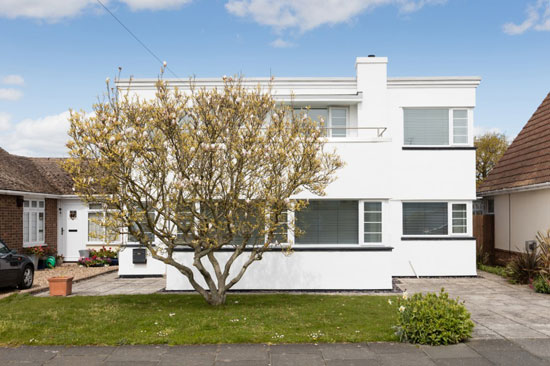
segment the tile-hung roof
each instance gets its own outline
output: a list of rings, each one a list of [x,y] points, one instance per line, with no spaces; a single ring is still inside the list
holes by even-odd
[[[0,148],[0,190],[38,193],[62,195],[74,194],[72,189],[73,183],[69,175],[61,166],[62,158],[32,158],[14,155],[10,154],[6,151]]]
[[[521,131],[492,171],[478,189],[478,193],[482,194],[500,190],[519,189],[530,186],[542,184],[550,182],[550,93],[549,93]]]

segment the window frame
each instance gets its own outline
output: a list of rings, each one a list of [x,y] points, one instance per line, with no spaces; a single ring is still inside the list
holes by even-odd
[[[22,222],[23,246],[24,248],[38,246],[46,246],[46,212],[45,199],[43,198],[38,198],[24,197],[23,204],[23,218],[22,216],[23,224]],[[32,219],[34,213],[36,216],[36,240],[32,240]],[[28,239],[29,240],[25,241],[25,230],[24,226],[25,214],[28,214],[28,227],[27,229]],[[40,228],[39,221],[40,214],[42,214],[42,228]],[[42,239],[40,239],[40,229],[42,229]]]
[[[359,200],[359,237],[359,245],[364,246],[378,246],[383,245],[387,236],[385,230],[386,227],[385,222],[387,222],[386,218],[387,212],[386,214],[387,208],[386,210],[387,201],[379,199],[368,199],[366,200]],[[364,219],[364,203],[381,203],[381,242],[365,242],[364,237],[365,232],[364,227],[365,222]]]
[[[407,238],[440,237],[446,237],[450,238],[455,237],[466,237],[472,235],[472,201],[454,201],[456,200],[446,201],[439,200],[433,201],[421,201],[418,200],[414,201],[401,201],[401,231],[402,237]],[[447,203],[447,234],[436,234],[432,235],[428,234],[405,234],[404,231],[403,218],[404,213],[403,206],[404,203]],[[453,233],[453,219],[452,215],[453,211],[453,205],[458,204],[466,204],[466,233]]]
[[[302,113],[306,108],[315,109],[327,109],[328,121],[325,121],[325,125],[323,128],[326,132],[326,138],[331,139],[339,140],[346,139],[350,137],[350,123],[351,118],[350,113],[351,113],[349,105],[339,105],[317,106],[306,105],[304,106],[294,106],[293,108],[294,112]],[[345,127],[333,127],[332,122],[333,109],[340,109],[345,110],[346,116]],[[340,129],[345,129],[345,136],[332,136],[332,132],[333,128]]]
[[[104,204],[99,203],[88,203],[86,213],[87,217],[86,224],[87,222],[86,231],[86,243],[90,245],[104,245],[108,242],[98,239],[94,240],[90,240],[90,232],[89,228],[90,220],[90,213],[102,213],[102,219],[104,220],[108,212],[113,210],[106,209]],[[120,232],[117,236],[117,239],[108,244],[119,245],[122,243],[122,235]],[[103,235],[107,238],[107,228],[103,226]],[[92,205],[99,205],[103,206],[100,208],[95,208],[93,209],[89,207]]]
[[[423,106],[419,107],[415,106],[410,107],[404,106],[401,107],[402,113],[402,130],[403,136],[402,141],[403,147],[415,147],[419,148],[426,147],[442,147],[465,146],[473,146],[473,108],[469,107],[445,107]],[[448,110],[448,144],[426,145],[407,144],[405,138],[405,109],[414,109],[418,110],[429,109],[437,109]],[[467,117],[466,130],[467,128],[467,137],[465,143],[454,143],[454,110],[465,110]]]

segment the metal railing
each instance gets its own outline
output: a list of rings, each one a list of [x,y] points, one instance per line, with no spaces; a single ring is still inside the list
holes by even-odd
[[[376,130],[376,137],[382,138],[388,127],[322,127],[323,131],[324,130],[328,132],[324,135],[327,137],[334,138],[361,137],[365,137],[366,136],[361,136],[360,131],[367,131]],[[357,131],[356,135],[350,135],[347,131]]]

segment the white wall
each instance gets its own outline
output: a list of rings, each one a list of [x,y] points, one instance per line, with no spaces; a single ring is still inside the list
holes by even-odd
[[[345,290],[376,289],[392,289],[391,264],[391,251],[377,252],[372,251],[360,252],[356,251],[344,252],[310,251],[297,251],[285,256],[282,252],[267,252],[261,261],[252,264],[241,280],[232,289],[260,290],[309,290],[322,289]],[[172,266],[167,266],[166,290],[193,290],[187,278]],[[192,267],[192,252],[179,252],[174,255],[179,262]],[[225,263],[231,253],[224,252],[215,254],[220,263]],[[233,268],[239,269],[247,254],[246,252],[234,263]],[[201,276],[193,266],[194,273],[200,284],[205,285]],[[205,259],[203,263],[207,268],[211,269],[210,263]],[[231,279],[235,272],[231,271]]]
[[[123,247],[119,253],[119,267],[118,272],[119,276],[156,276],[165,275],[166,271],[166,265],[162,262],[151,257],[150,252],[146,249],[147,263],[143,264],[133,264],[133,251],[134,247]]]
[[[530,240],[535,240],[538,231],[546,232],[550,227],[550,189],[535,190],[501,195],[495,196],[495,249],[525,252],[525,241]]]

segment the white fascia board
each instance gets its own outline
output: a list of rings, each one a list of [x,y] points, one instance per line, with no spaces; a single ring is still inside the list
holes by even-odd
[[[448,77],[398,77],[388,78],[387,84],[388,88],[461,88],[459,87],[468,88],[477,87],[481,81],[481,77],[477,76],[452,76]]]
[[[490,191],[482,192],[478,192],[477,195],[481,197],[491,196],[504,195],[502,194],[516,193],[530,191],[550,188],[550,182],[542,183],[524,186],[504,189]]]

